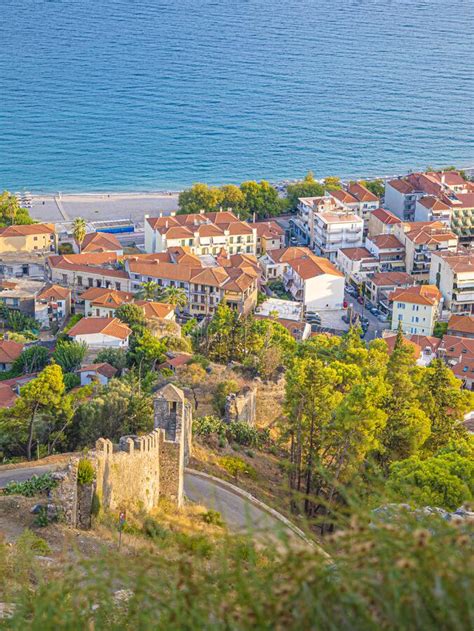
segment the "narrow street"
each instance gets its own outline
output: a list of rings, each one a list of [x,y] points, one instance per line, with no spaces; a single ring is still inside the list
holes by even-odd
[[[352,305],[354,312],[361,316],[366,317],[369,322],[369,327],[364,339],[369,341],[378,337],[382,337],[382,331],[390,327],[388,322],[381,322],[376,316],[372,315],[368,309],[359,303],[355,297],[346,292],[344,297],[348,304],[348,305]]]

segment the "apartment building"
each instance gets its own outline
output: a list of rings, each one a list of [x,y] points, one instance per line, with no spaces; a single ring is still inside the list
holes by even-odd
[[[401,322],[403,333],[427,336],[432,335],[435,322],[438,318],[442,296],[438,288],[433,285],[417,285],[412,287],[395,289],[390,295],[389,298],[392,303],[392,330],[396,330]]]
[[[53,252],[57,251],[57,236],[54,224],[43,224],[40,223],[28,225],[16,225],[0,228],[0,254],[12,253]]]
[[[368,224],[368,238],[384,234],[393,234],[395,226],[402,223],[401,219],[389,211],[383,208],[379,208],[369,213]]]
[[[296,218],[290,220],[290,225],[292,225],[293,232],[300,242],[314,249],[314,240],[315,214],[322,212],[332,212],[343,211],[345,207],[340,201],[333,196],[327,195],[305,198],[299,198],[298,202]]]
[[[257,240],[257,244],[256,255],[263,255],[267,250],[282,249],[285,245],[285,230],[275,221],[264,221],[250,224],[256,228]]]
[[[336,265],[343,273],[348,283],[352,283],[356,285],[366,281],[378,271],[379,265],[379,261],[367,248],[361,247],[356,248],[344,248],[339,250],[337,254]]]
[[[367,280],[366,285],[366,290],[369,300],[380,309],[383,313],[388,314],[391,310],[389,295],[398,288],[407,288],[416,284],[415,278],[405,272],[395,271],[397,272],[379,272]]]
[[[314,214],[314,222],[312,248],[317,254],[326,258],[332,262],[336,261],[338,250],[345,248],[363,247],[363,242],[364,222],[362,218],[350,212],[319,212]]]
[[[458,244],[458,238],[446,225],[440,222],[420,223],[419,222],[402,224],[396,228],[396,235],[403,243],[405,247],[405,265],[406,271],[416,277],[418,281],[426,281],[429,279],[432,255],[437,252],[446,250],[449,251],[456,251]]]
[[[432,195],[427,195],[416,200],[414,218],[415,222],[441,222],[450,227],[451,223],[451,207],[441,199]]]
[[[405,248],[402,242],[393,234],[380,234],[379,236],[366,237],[366,247],[371,254],[379,260],[379,271],[383,272],[388,271],[405,271]]]
[[[228,305],[242,313],[247,313],[252,310],[256,303],[257,297],[258,271],[243,258],[239,266],[225,267],[217,264],[205,267],[199,259],[191,264],[186,264],[184,257],[175,263],[158,260],[148,260],[144,257],[134,256],[126,260],[126,269],[130,275],[132,291],[137,291],[145,281],[155,280],[161,287],[180,287],[186,294],[188,299],[187,312],[196,315],[209,315],[213,313],[220,302],[225,299]]]
[[[131,292],[131,281],[127,272],[118,268],[117,254],[113,253],[89,253],[73,255],[64,255],[50,256],[47,261],[48,276],[52,282],[66,287],[70,287],[74,298],[80,296],[87,288],[95,287]]]
[[[344,299],[344,275],[331,262],[324,258],[316,256],[310,249],[302,247],[292,247],[268,252],[260,260],[265,280],[281,279],[287,291],[291,293],[294,299],[303,303],[307,310],[337,309],[342,308]]]
[[[432,254],[430,274],[429,279],[431,284],[438,286],[444,298],[444,307],[456,315],[461,313],[470,314],[474,313],[474,251],[469,249],[460,249],[456,251],[439,251]]]
[[[16,279],[4,279],[0,280],[0,302],[11,310],[18,311],[27,316],[35,318],[35,305],[36,297],[44,287],[44,281],[25,279]]]
[[[160,253],[174,247],[187,247],[191,253],[198,255],[217,255],[223,248],[230,254],[245,253],[255,255],[257,251],[257,230],[255,225],[239,220],[231,211],[222,211],[220,212],[179,215],[172,214],[170,215],[151,218],[145,215],[145,252],[150,253]]]

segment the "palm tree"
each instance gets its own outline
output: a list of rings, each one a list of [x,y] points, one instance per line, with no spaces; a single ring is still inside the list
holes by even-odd
[[[75,240],[78,245],[80,251],[82,244],[86,235],[86,223],[84,219],[80,217],[76,217],[74,220],[72,233]]]
[[[162,290],[160,285],[156,281],[150,280],[152,281],[147,281],[143,282],[140,289],[137,294],[139,298],[144,300],[151,301],[159,298],[161,294]]]
[[[169,304],[173,306],[179,310],[183,310],[186,306],[188,301],[186,293],[184,289],[170,286],[165,289],[160,297],[160,301]]]

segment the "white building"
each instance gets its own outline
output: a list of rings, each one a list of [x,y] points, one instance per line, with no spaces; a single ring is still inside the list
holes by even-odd
[[[397,289],[390,294],[389,298],[393,305],[392,318],[392,330],[396,330],[401,322],[404,334],[411,334],[427,336],[432,336],[434,325],[438,318],[440,303],[442,297],[441,293],[435,285],[419,285],[410,287]]]
[[[248,254],[255,255],[257,251],[257,230],[255,225],[242,221],[231,212],[227,211],[220,212],[177,215],[173,214],[151,218],[145,215],[145,252],[150,253],[159,253],[175,247],[187,247],[191,253],[201,256],[210,254],[216,256],[224,248],[228,254]]]
[[[405,271],[405,248],[402,242],[393,234],[382,234],[366,238],[366,247],[372,255],[378,259],[379,263],[379,271]]]
[[[448,309],[453,313],[464,313],[469,314],[474,313],[474,251],[470,250],[459,250],[454,252],[445,251],[433,252],[431,258],[430,283],[438,286],[444,298],[444,307]]]
[[[132,332],[129,327],[116,318],[104,317],[85,317],[80,320],[69,330],[68,334],[74,341],[83,342],[88,346],[92,348],[102,348],[111,347],[128,349],[129,339]]]
[[[94,383],[98,383],[102,385],[107,385],[110,379],[111,379],[117,374],[117,369],[108,363],[104,362],[82,366],[79,370],[79,373],[81,381],[81,386],[88,385]]]
[[[340,249],[337,254],[336,265],[344,274],[347,281],[357,284],[364,282],[370,277],[378,271],[379,263],[378,259],[370,253],[367,248],[361,247],[356,248],[348,248]]]
[[[292,222],[294,231],[299,240],[306,245],[314,249],[315,237],[314,239],[315,214],[321,212],[330,212],[343,211],[347,208],[341,202],[332,196],[327,195],[307,198],[299,198],[296,217],[290,221]]]
[[[336,262],[337,251],[343,248],[363,247],[364,220],[351,212],[321,212],[314,214],[314,232],[313,248],[318,255],[328,258],[332,262]]]

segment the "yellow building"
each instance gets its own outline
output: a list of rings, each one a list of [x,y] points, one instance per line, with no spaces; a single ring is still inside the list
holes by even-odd
[[[4,254],[10,252],[55,252],[57,248],[57,236],[54,224],[42,224],[41,223],[28,225],[13,225],[0,229],[0,254]]]

